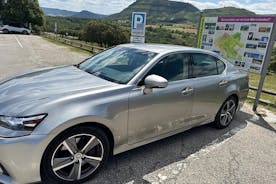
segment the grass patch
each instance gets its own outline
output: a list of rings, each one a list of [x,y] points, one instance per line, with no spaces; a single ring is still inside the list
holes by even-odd
[[[264,108],[269,110],[275,113],[276,113],[276,108],[274,106],[268,105],[263,104],[259,103],[258,107]],[[254,102],[255,101],[251,99],[247,99],[246,102],[247,103],[253,106]]]
[[[265,81],[263,88],[264,89],[272,91],[275,91],[276,93],[276,74],[274,73],[270,73],[266,76]],[[260,75],[258,74],[253,73],[249,73],[250,85],[256,87],[258,87],[260,78]]]
[[[61,46],[67,47],[70,51],[82,53],[90,55],[92,55],[92,53],[88,51],[85,51],[85,50],[70,46],[70,45],[65,44],[58,41],[43,37],[42,37],[43,39],[51,43]]]
[[[263,88],[264,89],[276,92],[276,74],[274,73],[270,73],[266,76],[265,81]],[[260,78],[260,75],[258,74],[253,73],[249,73],[250,85],[254,87],[258,87]],[[261,99],[270,101],[271,102],[275,104],[276,104],[276,96],[269,95],[264,93],[261,94]],[[274,112],[276,112],[276,110],[275,106],[265,105],[261,105],[263,104],[259,105]],[[250,90],[249,92],[249,96],[255,97],[257,92],[255,91]],[[252,100],[248,100],[249,103],[254,103],[254,101]]]

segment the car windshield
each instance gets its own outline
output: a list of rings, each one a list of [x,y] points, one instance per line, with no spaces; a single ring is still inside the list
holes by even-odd
[[[157,54],[152,52],[131,48],[123,47],[118,45],[117,47],[110,49],[99,54],[85,61],[78,66],[80,69],[94,75],[109,81],[121,84],[125,84],[129,82],[146,64],[154,58]]]

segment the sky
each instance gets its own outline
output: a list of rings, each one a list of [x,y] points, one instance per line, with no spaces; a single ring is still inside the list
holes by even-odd
[[[63,9],[67,10],[76,11],[87,10],[95,13],[108,15],[109,14],[117,13],[121,11],[128,6],[136,0],[39,0],[41,6],[44,7]],[[202,10],[203,9],[207,9],[231,6],[239,8],[244,8],[254,12],[258,14],[276,14],[276,0],[175,0],[173,1],[187,2],[192,4],[198,8]]]

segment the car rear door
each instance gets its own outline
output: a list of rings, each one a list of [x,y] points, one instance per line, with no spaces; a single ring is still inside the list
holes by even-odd
[[[192,114],[193,98],[193,92],[191,90],[188,78],[189,70],[190,55],[183,53],[177,53],[165,57],[158,62],[144,77],[154,74],[164,77],[169,81],[167,88],[157,89],[153,89],[152,93],[146,94],[143,93],[143,79],[141,85],[136,88],[130,93],[129,108],[129,119],[128,130],[129,142],[130,144],[135,143],[179,129],[187,126]]]
[[[226,66],[224,62],[220,60],[216,57],[208,54],[202,53],[191,53],[192,59],[192,64],[191,68],[192,72],[192,76],[190,80],[190,83],[194,91],[193,108],[193,113],[194,121],[197,125],[202,124],[208,123],[212,121],[218,110],[226,98],[226,94],[225,92],[228,85],[228,80],[224,70],[225,70]]]

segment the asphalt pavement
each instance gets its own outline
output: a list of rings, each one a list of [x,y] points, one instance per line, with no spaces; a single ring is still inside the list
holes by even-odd
[[[237,114],[233,123],[227,129],[221,130],[214,129],[211,125],[207,125],[195,128],[179,134],[141,147],[115,156],[111,158],[108,165],[92,180],[86,183],[90,184],[158,184],[197,184],[201,183],[216,184],[276,184],[276,116],[268,111],[262,110],[265,115],[261,117],[253,114],[251,105],[245,104],[241,111]],[[6,35],[0,34],[0,79],[24,70],[41,67],[57,65],[74,64],[79,62],[88,57],[88,55],[81,53],[73,52],[66,47],[56,45],[48,42],[37,36],[13,35]]]
[[[57,65],[62,65],[75,64],[80,62],[90,56],[83,53],[71,52],[69,48],[57,45],[50,43],[42,38],[38,36],[27,35],[9,34],[0,34],[0,78],[2,78],[13,74],[19,72],[35,68],[45,67]]]

